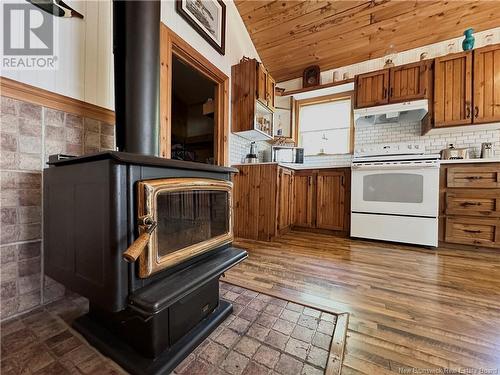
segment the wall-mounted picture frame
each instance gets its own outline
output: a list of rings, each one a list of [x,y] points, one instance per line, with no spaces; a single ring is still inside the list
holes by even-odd
[[[225,56],[226,17],[226,7],[222,0],[176,0],[176,10],[209,44],[221,54]]]

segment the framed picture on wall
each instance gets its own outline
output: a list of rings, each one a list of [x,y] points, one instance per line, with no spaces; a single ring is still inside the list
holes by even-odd
[[[225,55],[225,40],[226,18],[226,7],[222,0],[176,0],[176,10],[199,34],[221,54]]]

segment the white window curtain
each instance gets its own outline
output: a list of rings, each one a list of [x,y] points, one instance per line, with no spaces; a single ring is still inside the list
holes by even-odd
[[[299,145],[304,148],[305,155],[340,154],[346,154],[350,152],[351,136],[352,107],[350,99],[343,99],[322,103],[306,105],[301,106],[299,112]]]

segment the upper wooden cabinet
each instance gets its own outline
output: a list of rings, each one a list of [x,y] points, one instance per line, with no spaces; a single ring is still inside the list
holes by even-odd
[[[356,107],[358,108],[369,107],[378,105],[387,104],[389,99],[388,97],[389,81],[389,69],[364,74],[356,76]]]
[[[464,125],[472,123],[472,52],[464,52],[441,57],[435,59],[434,94],[434,127],[440,127],[458,125]]]
[[[251,140],[270,140],[273,136],[274,118],[273,114],[275,105],[275,81],[269,74],[263,65],[254,59],[243,58],[240,63],[232,67],[232,132]]]
[[[432,61],[424,61],[405,65],[359,75],[356,78],[356,108],[360,108],[420,99],[424,99],[430,97],[432,93]]]
[[[389,101],[390,103],[414,100],[426,98],[430,96],[432,88],[432,61],[425,61],[416,63],[390,68],[389,79]]]
[[[494,45],[481,48],[474,51],[473,92],[473,102],[474,106],[473,117],[473,122],[478,123],[495,122],[500,121],[500,45]]]

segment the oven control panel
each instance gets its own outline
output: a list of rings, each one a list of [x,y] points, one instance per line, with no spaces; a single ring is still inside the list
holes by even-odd
[[[396,143],[374,144],[367,145],[356,148],[354,154],[355,157],[371,156],[386,155],[406,155],[425,154],[425,147],[423,143],[415,142],[410,143]]]

